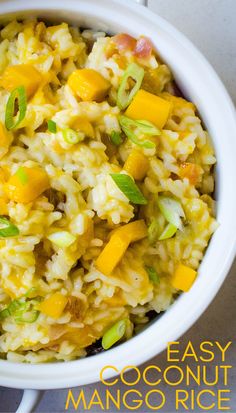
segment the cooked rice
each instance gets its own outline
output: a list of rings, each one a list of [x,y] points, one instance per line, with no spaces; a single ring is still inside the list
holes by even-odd
[[[164,230],[165,222],[157,207],[156,200],[159,194],[166,193],[180,199],[185,212],[187,225],[172,238],[150,245],[147,239],[132,244],[113,274],[108,277],[97,270],[95,264],[96,259],[106,244],[111,230],[130,221],[137,215],[137,211],[112,180],[109,173],[119,172],[135,144],[127,140],[117,149],[110,150],[106,140],[112,130],[120,131],[118,117],[120,112],[115,103],[119,84],[125,69],[134,58],[130,52],[124,53],[121,65],[118,53],[107,53],[113,46],[112,39],[103,33],[87,30],[81,31],[64,23],[47,28],[44,23],[30,20],[22,22],[12,21],[0,31],[0,76],[8,66],[26,63],[34,65],[44,76],[45,81],[28,103],[26,117],[14,132],[12,145],[1,152],[0,167],[9,174],[15,173],[19,166],[42,166],[49,176],[51,189],[32,202],[25,204],[9,201],[7,205],[9,219],[21,230],[19,237],[0,239],[0,309],[4,309],[12,299],[22,297],[34,286],[41,297],[46,297],[57,291],[76,300],[80,310],[76,318],[70,311],[69,305],[60,318],[56,320],[41,313],[34,323],[17,324],[13,317],[7,317],[1,322],[0,350],[1,356],[11,361],[36,363],[54,360],[69,360],[86,356],[86,348],[100,338],[115,321],[128,317],[131,325],[126,333],[128,339],[140,326],[148,322],[147,312],[154,310],[158,313],[167,310],[178,293],[171,285],[170,279],[179,261],[197,270],[202,259],[210,238],[217,226],[214,216],[214,202],[212,198],[214,187],[213,166],[215,162],[214,152],[208,134],[204,129],[193,104],[176,98],[172,114],[160,136],[156,149],[142,149],[150,162],[146,178],[139,186],[149,203],[138,212],[148,226],[154,217],[158,219],[160,227]],[[95,68],[112,84],[108,100],[102,103],[90,102],[80,102],[66,83],[68,77],[75,69],[84,67]],[[147,71],[154,70],[156,74],[154,86],[146,76],[142,88],[170,99],[168,92],[173,91],[173,80],[169,69],[153,54],[148,61],[138,63]],[[70,127],[79,115],[92,122],[95,138],[72,146],[64,141],[60,130]],[[184,161],[197,163],[202,169],[201,177],[197,185],[191,185],[187,178],[178,179],[179,163]],[[76,242],[68,248],[60,248],[50,243],[46,236],[59,228],[68,231],[76,236]],[[6,103],[9,96],[8,92],[0,87],[0,121],[4,123]],[[143,265],[153,266],[160,277],[160,284],[153,284],[148,277]],[[44,126],[48,119],[55,120],[59,131],[54,135],[47,131]],[[3,183],[0,183],[0,196],[4,194]]]

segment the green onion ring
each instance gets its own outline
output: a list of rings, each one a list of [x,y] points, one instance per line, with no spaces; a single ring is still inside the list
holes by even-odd
[[[124,336],[126,329],[127,324],[127,320],[121,320],[116,323],[103,335],[102,342],[102,347],[106,350],[107,350],[113,346],[116,343]]]
[[[124,109],[129,105],[136,94],[140,88],[144,77],[144,69],[140,66],[135,63],[131,63],[126,70],[122,78],[121,83],[118,90],[117,100],[117,104],[119,108],[123,110]],[[132,89],[128,92],[127,91],[127,87],[129,78],[132,78],[135,82],[135,84]]]
[[[12,223],[6,218],[2,216],[0,216],[0,237],[1,237],[5,238],[14,236],[19,235],[19,229]]]
[[[25,117],[27,108],[27,101],[26,92],[24,86],[19,86],[11,92],[6,105],[5,118],[5,125],[8,130],[11,130],[16,128],[21,122]],[[18,117],[15,121],[14,113],[15,109],[15,103],[18,98],[19,111],[18,112]]]
[[[55,122],[52,120],[48,120],[47,123],[49,132],[54,133],[54,135],[57,131],[57,126],[56,122]]]

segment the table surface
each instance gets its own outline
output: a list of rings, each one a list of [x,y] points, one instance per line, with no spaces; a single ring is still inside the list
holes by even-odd
[[[236,99],[235,77],[236,69],[236,50],[235,46],[236,34],[236,0],[149,0],[149,7],[173,24],[190,38],[209,60],[225,84],[235,103]],[[190,339],[196,348],[203,339],[209,341],[222,340],[226,342],[235,339],[236,323],[236,262],[235,262],[222,288],[208,309],[188,332],[180,340],[182,349]],[[46,391],[36,410],[37,413],[54,413],[64,412],[67,390]],[[0,412],[14,412],[21,397],[21,391],[8,389],[0,388]],[[164,391],[167,396],[167,403],[161,411],[171,413],[176,412],[174,404],[174,388],[167,388],[163,385],[157,388]],[[234,391],[231,396],[231,412],[236,412],[236,395],[235,391],[236,379],[236,371],[232,368],[229,378],[230,386]],[[163,369],[167,366],[165,351],[146,364],[154,364]],[[102,394],[104,390],[101,384],[84,386],[85,394],[89,397],[96,387]],[[234,344],[229,350],[228,363],[236,367],[236,353]],[[134,388],[144,394],[149,390],[141,383]],[[98,413],[102,410],[94,408],[88,411]],[[216,358],[214,365],[220,364],[220,360]],[[121,392],[128,389],[120,385]],[[143,408],[135,410],[144,413]],[[194,413],[202,411],[195,408]],[[177,410],[182,413],[187,410]],[[141,367],[141,372],[145,367],[145,365]],[[145,409],[145,413],[152,411]],[[79,392],[77,388],[75,394]],[[211,371],[211,375],[215,374]]]

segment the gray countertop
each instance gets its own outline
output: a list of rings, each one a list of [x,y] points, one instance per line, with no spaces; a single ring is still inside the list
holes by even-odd
[[[149,0],[149,7],[171,22],[191,39],[211,62],[225,84],[235,103],[236,99],[235,77],[236,69],[236,50],[235,46],[236,36],[236,0]],[[201,341],[219,341],[223,344],[235,340],[236,324],[236,262],[235,262],[222,288],[210,306],[195,324],[180,340],[180,350],[184,348],[190,339],[197,350]],[[36,413],[55,413],[64,412],[67,390],[46,391],[36,409]],[[22,391],[0,388],[0,413],[7,412],[14,412],[21,398]],[[236,350],[234,341],[228,352],[228,364],[235,366],[230,371],[228,388],[232,389],[230,407],[229,412],[236,412],[236,395],[235,391],[236,383]],[[176,412],[174,401],[175,397],[175,388],[163,384],[157,387],[165,392],[167,401],[164,408],[158,411],[172,413]],[[166,351],[139,368],[142,372],[147,365],[153,364],[163,369],[167,368]],[[95,388],[99,390],[99,395],[104,395],[105,387],[101,383],[83,387],[88,401]],[[209,369],[209,376],[214,377],[214,366],[222,364],[216,351],[216,359]],[[141,382],[134,388],[144,394],[151,389]],[[121,393],[128,389],[123,385],[113,387],[114,392],[119,386]],[[97,413],[101,412],[101,408],[91,408],[90,412]],[[211,387],[216,392],[220,388],[224,387],[220,382],[218,386]],[[78,395],[80,389],[74,389],[74,396]],[[136,411],[144,413],[144,406]],[[204,411],[195,407],[195,413]],[[187,410],[179,408],[178,412],[183,413]],[[209,411],[217,413],[217,407]],[[182,368],[186,367],[187,361],[182,364]],[[153,411],[145,408],[145,413]],[[133,372],[127,373],[132,378]],[[121,408],[120,413],[126,413]],[[68,411],[75,411],[72,407]],[[181,389],[188,388],[182,385]],[[113,413],[119,410],[112,409]],[[193,387],[198,391],[197,385]]]

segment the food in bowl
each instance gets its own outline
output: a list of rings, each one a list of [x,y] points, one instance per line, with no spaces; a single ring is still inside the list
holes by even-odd
[[[153,316],[166,310],[181,291],[187,292],[195,281],[198,268],[211,236],[217,227],[214,210],[214,165],[216,161],[211,141],[199,118],[196,107],[181,96],[169,69],[154,51],[150,40],[142,36],[137,40],[127,34],[108,36],[104,33],[70,27],[65,23],[52,26],[40,21],[13,21],[1,28],[0,59],[0,188],[1,192],[0,205],[1,280],[0,285],[0,352],[2,357],[11,361],[36,363],[54,360],[69,360],[93,354],[130,338],[147,324]]]

